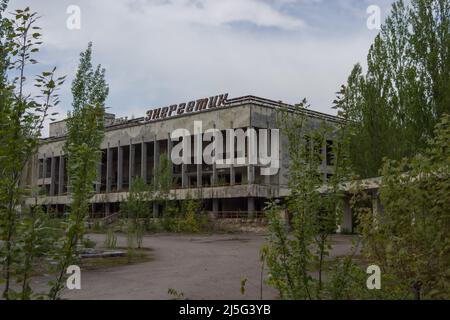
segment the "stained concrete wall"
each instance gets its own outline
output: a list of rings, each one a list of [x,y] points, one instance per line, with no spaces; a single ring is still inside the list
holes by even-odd
[[[184,128],[193,133],[194,121],[202,121],[203,131],[214,128],[221,130],[241,128],[267,128],[272,129],[276,128],[276,108],[249,102],[236,105],[231,105],[172,117],[144,123],[140,122],[126,122],[107,126],[105,130],[105,137],[101,145],[101,149],[114,148],[118,146],[127,146],[144,142],[152,142],[155,138],[160,141],[167,141],[170,134],[174,129]],[[250,200],[260,198],[282,197],[288,194],[287,186],[287,170],[289,166],[289,156],[287,150],[287,138],[281,134],[281,149],[279,155],[281,162],[281,167],[278,175],[257,178],[259,169],[252,171],[244,165],[235,170],[243,170],[242,179],[242,185],[231,185],[216,187],[203,187],[201,197],[205,199],[217,199],[246,198]],[[55,191],[50,178],[38,178],[38,159],[44,159],[52,162],[52,169],[58,158],[63,155],[64,137],[54,136],[44,140],[30,166],[28,177],[26,184],[35,186],[40,185],[47,185],[47,189]],[[91,201],[95,203],[119,202],[128,196],[128,192],[111,192],[96,194]],[[38,202],[42,204],[70,204],[70,195],[59,195],[40,197]],[[197,189],[185,188],[173,191],[174,197],[179,200],[184,199],[189,191],[194,197]],[[57,122],[50,132],[55,136],[64,126],[63,122]],[[317,127],[321,121],[317,118],[311,118],[310,127]],[[34,199],[28,199],[27,203],[31,204]],[[140,165],[136,158],[136,165]]]

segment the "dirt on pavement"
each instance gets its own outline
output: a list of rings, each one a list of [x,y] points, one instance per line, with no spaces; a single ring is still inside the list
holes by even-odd
[[[260,281],[261,263],[259,259],[259,252],[261,247],[265,242],[265,236],[256,234],[234,234],[188,235],[158,234],[145,236],[143,240],[143,246],[151,249],[152,260],[135,264],[111,267],[101,270],[81,271],[81,290],[66,290],[62,297],[66,299],[169,299],[175,298],[167,293],[171,287],[188,299],[260,299]],[[351,246],[351,236],[334,236],[332,256],[349,254]],[[277,299],[277,294],[276,290],[263,284],[263,299]],[[90,233],[89,238],[96,241],[98,246],[102,246],[106,235]],[[34,281],[34,286],[41,287],[49,280],[42,277]],[[242,277],[247,279],[245,294],[241,295],[240,289]],[[126,246],[126,240],[125,236],[118,235],[118,246]]]

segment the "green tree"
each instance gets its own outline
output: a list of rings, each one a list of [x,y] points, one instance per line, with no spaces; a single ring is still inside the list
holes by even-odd
[[[341,202],[342,195],[338,184],[348,178],[348,171],[345,167],[346,142],[343,138],[345,124],[339,125],[335,128],[323,122],[319,123],[308,118],[305,110],[308,106],[305,99],[301,104],[297,105],[292,109],[282,109],[279,115],[279,126],[286,141],[290,161],[287,175],[290,194],[286,200],[286,208],[292,215],[292,231],[288,231],[280,214],[283,210],[283,206],[274,202],[269,203],[266,209],[266,213],[269,223],[269,238],[268,244],[264,251],[270,275],[269,283],[279,290],[281,299],[321,299],[326,296],[323,273],[325,269],[325,261],[329,254],[331,236],[335,231],[340,218],[342,209]],[[333,156],[334,174],[325,188],[324,174],[322,170],[323,156],[322,151],[327,139],[334,138]],[[312,277],[312,273],[317,272],[318,278]]]
[[[32,12],[28,7],[22,10],[16,10],[11,18],[1,18],[0,81],[0,227],[0,238],[1,242],[0,253],[4,272],[5,288],[2,296],[7,299],[18,296],[11,290],[12,273],[19,274],[28,268],[20,268],[13,270],[16,262],[15,249],[20,248],[26,250],[33,247],[22,244],[17,234],[18,229],[23,230],[24,226],[34,227],[30,224],[20,214],[23,197],[31,194],[29,189],[22,187],[28,162],[37,149],[41,135],[42,124],[49,116],[50,109],[57,105],[59,101],[57,92],[59,87],[64,81],[64,77],[56,78],[55,73],[55,68],[49,72],[43,72],[35,79],[34,84],[40,91],[40,95],[32,96],[24,91],[27,80],[26,71],[29,65],[38,63],[33,57],[42,43],[40,29],[36,24],[38,13]],[[5,8],[6,2],[2,1],[0,11]],[[11,75],[12,79],[6,76]]]
[[[62,251],[57,258],[58,262],[55,281],[51,282],[51,290],[48,296],[52,299],[58,299],[62,291],[66,270],[76,259],[77,245],[82,239],[84,232],[85,219],[89,211],[89,201],[94,192],[94,183],[97,178],[97,170],[101,155],[100,146],[104,136],[104,123],[105,101],[109,90],[105,80],[105,70],[99,65],[94,71],[92,67],[92,44],[89,43],[87,50],[81,54],[79,67],[72,85],[73,103],[73,110],[68,114],[67,125],[68,131],[64,151],[67,156],[67,169],[69,180],[69,190],[72,200],[70,207],[70,214],[66,229],[66,235],[63,241]]]
[[[383,174],[380,193],[383,209],[382,213],[374,217],[371,211],[367,211],[362,217],[361,232],[362,232],[366,259],[380,266],[384,275],[396,280],[397,286],[410,289],[406,292],[412,298],[411,289],[412,284],[422,283],[422,289],[424,298],[443,299],[450,299],[450,241],[448,234],[450,227],[450,203],[449,199],[450,189],[450,117],[446,115],[436,126],[435,138],[430,141],[427,148],[421,153],[411,158],[406,158],[399,161],[391,160],[386,160],[382,170]]]
[[[153,192],[153,197],[152,201],[157,205],[162,208],[163,211],[161,215],[161,223],[164,229],[168,231],[176,231],[176,224],[175,222],[180,212],[174,200],[176,200],[171,192],[173,186],[172,175],[172,165],[167,154],[163,152],[160,156],[158,168],[154,175],[154,180],[151,189]]]
[[[150,203],[151,195],[149,186],[145,182],[142,177],[140,177],[133,180],[131,184],[127,199],[121,203],[120,210],[122,214],[128,221],[128,230],[129,236],[134,237],[138,248],[141,247],[145,226],[145,222],[149,219],[150,211]]]
[[[177,230],[178,232],[197,233],[204,229],[207,223],[207,217],[202,210],[202,205],[200,199],[201,197],[199,192],[194,199],[192,195],[189,190],[186,197],[183,201],[181,208],[181,215],[178,219],[178,225]]]
[[[370,48],[367,59],[367,71],[365,75],[359,63],[354,67],[345,86],[341,88],[337,100],[341,110],[347,113],[352,127],[351,159],[355,172],[364,177],[372,177],[378,175],[383,163],[383,157],[399,160],[403,157],[409,157],[426,148],[427,140],[434,135],[434,127],[443,115],[450,112],[450,3],[445,0],[412,0],[408,6],[400,0],[393,4],[391,13]]]

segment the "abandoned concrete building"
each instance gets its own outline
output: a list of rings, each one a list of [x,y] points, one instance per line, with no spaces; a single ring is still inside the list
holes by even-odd
[[[112,114],[105,114],[105,136],[101,146],[102,156],[98,168],[98,178],[95,185],[95,194],[91,200],[93,216],[109,216],[119,211],[121,201],[127,198],[130,183],[139,176],[149,183],[158,169],[159,159],[162,154],[169,154],[174,146],[170,133],[177,128],[185,128],[193,132],[193,121],[201,121],[204,130],[214,128],[222,132],[228,129],[246,129],[253,128],[276,129],[276,115],[281,103],[253,96],[247,96],[229,99],[227,94],[149,110],[144,117],[132,119],[118,119]],[[205,210],[216,218],[250,216],[259,216],[268,198],[281,198],[288,194],[286,173],[289,161],[285,138],[280,135],[279,168],[274,175],[262,175],[257,164],[188,164],[172,165],[173,191],[174,199],[181,202],[188,194],[200,197]],[[37,153],[29,164],[24,184],[42,190],[41,195],[26,199],[27,204],[37,203],[54,212],[61,214],[66,212],[66,206],[70,204],[70,196],[66,166],[66,159],[63,151],[66,129],[64,120],[50,124],[49,137],[42,140]],[[322,169],[325,181],[332,173],[330,159],[331,140],[321,149],[324,155]],[[337,123],[338,118],[323,113],[307,110],[305,115],[314,123],[325,121],[332,124]],[[161,210],[160,205],[153,204],[153,213],[156,217]]]

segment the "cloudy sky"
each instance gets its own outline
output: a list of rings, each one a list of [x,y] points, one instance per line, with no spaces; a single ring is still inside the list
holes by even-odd
[[[393,0],[113,0],[10,0],[9,11],[28,6],[42,16],[39,23],[43,28],[43,46],[37,58],[42,64],[40,68],[50,68],[56,65],[60,74],[66,74],[68,79],[61,92],[62,102],[59,118],[64,117],[71,104],[70,84],[77,67],[80,52],[85,49],[89,40],[94,42],[94,63],[101,63],[107,70],[107,80],[110,86],[110,93],[107,103],[109,111],[121,116],[143,116],[146,109],[227,92],[233,97],[251,94],[295,104],[305,96],[315,110],[332,113],[331,105],[336,92],[345,81],[353,65],[357,62],[364,63],[368,48],[378,31],[367,29],[366,22],[369,16],[366,11],[369,5],[380,6],[382,20],[388,13]],[[65,24],[70,16],[66,9],[73,4],[81,9],[81,29],[69,30]],[[30,70],[30,74],[37,73],[38,69]]]

